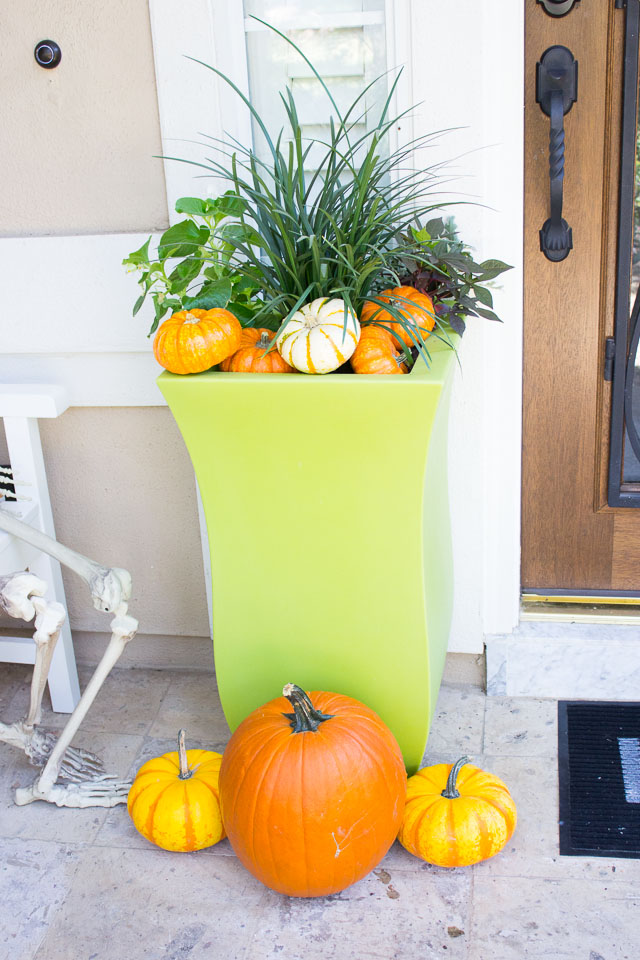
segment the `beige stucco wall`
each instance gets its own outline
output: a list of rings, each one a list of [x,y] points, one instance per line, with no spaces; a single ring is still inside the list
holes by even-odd
[[[0,34],[3,39],[0,73],[2,132],[0,139],[0,236],[121,232],[163,229],[167,224],[167,209],[162,161],[153,157],[162,153],[147,0],[110,0],[104,4],[90,0],[17,0],[0,4]],[[62,51],[61,64],[50,71],[37,65],[33,53],[36,43],[44,39],[56,40]]]
[[[2,130],[0,141],[0,233],[5,236],[54,235],[131,231],[150,232],[167,226],[167,207],[162,162],[153,156],[162,152],[147,0],[114,0],[100,5],[93,0],[24,0],[0,5],[0,30],[5,42],[0,63]],[[175,424],[167,408],[72,408],[56,420],[41,421],[40,428],[58,539],[103,563],[124,566],[133,574],[134,592],[131,607],[145,635],[204,637],[209,631],[193,470]],[[85,586],[73,574],[64,575],[71,626],[77,631],[107,631],[109,619],[92,609]],[[35,63],[32,49],[42,39],[54,39],[62,49],[62,63],[54,70],[44,70]],[[0,462],[6,462],[6,448],[0,427]],[[14,622],[4,619],[0,626],[16,627]]]
[[[130,610],[139,619],[141,633],[175,636],[207,636],[209,630],[194,477],[189,458],[173,418],[166,407],[148,408],[71,408],[56,420],[41,420],[40,429],[58,540],[105,564],[125,567],[133,575],[134,591]],[[108,631],[109,618],[93,609],[85,585],[72,573],[63,574],[71,626],[80,631]],[[4,462],[3,445],[0,441],[0,462]],[[10,626],[12,621],[4,619],[0,625]]]

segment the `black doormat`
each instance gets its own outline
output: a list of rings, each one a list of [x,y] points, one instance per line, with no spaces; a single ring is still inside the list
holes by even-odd
[[[640,858],[640,703],[560,701],[558,707],[559,817],[561,855]]]

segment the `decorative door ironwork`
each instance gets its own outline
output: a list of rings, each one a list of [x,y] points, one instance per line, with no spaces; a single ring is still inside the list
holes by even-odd
[[[626,0],[626,12],[619,203],[615,321],[615,337],[605,343],[605,378],[613,381],[608,497],[609,505],[615,507],[640,507],[640,198],[640,127],[638,111],[640,0]]]

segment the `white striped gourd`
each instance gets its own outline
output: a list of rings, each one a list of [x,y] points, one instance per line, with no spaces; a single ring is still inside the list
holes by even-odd
[[[352,356],[360,336],[360,324],[354,312],[345,307],[344,301],[340,299],[319,298],[302,306],[290,319],[277,339],[277,348],[284,360],[300,372],[314,374],[330,373],[341,366]],[[346,330],[345,325],[345,309],[346,313]]]

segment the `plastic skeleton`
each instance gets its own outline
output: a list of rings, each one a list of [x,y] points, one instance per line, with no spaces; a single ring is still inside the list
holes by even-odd
[[[73,551],[0,509],[0,529],[48,554],[78,574],[88,584],[95,609],[114,614],[111,624],[112,634],[105,652],[76,707],[59,737],[39,730],[42,699],[55,646],[66,614],[61,604],[44,599],[47,585],[33,574],[22,572],[0,577],[0,607],[10,616],[34,622],[36,650],[29,709],[25,719],[11,724],[0,723],[0,741],[22,749],[34,765],[44,767],[31,786],[16,789],[15,800],[20,806],[39,799],[67,807],[113,806],[126,801],[130,783],[104,773],[102,761],[90,752],[69,746],[106,678],[137,631],[139,622],[127,613],[127,603],[131,595],[131,577],[125,569],[104,567]]]

